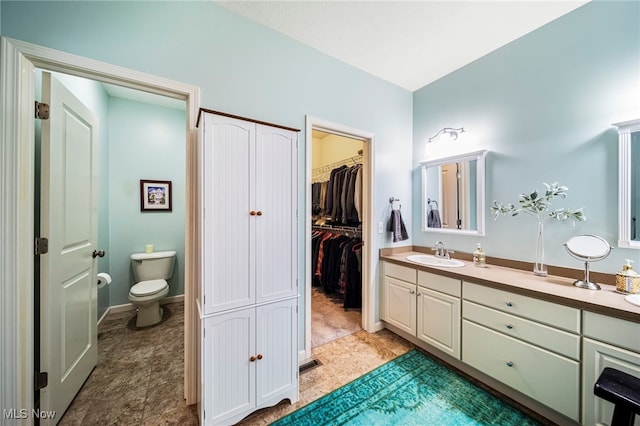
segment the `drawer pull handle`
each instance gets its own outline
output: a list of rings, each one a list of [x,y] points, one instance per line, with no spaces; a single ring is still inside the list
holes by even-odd
[[[513,306],[513,303],[511,302],[506,302],[506,306],[511,307]]]
[[[512,361],[507,361],[506,364],[508,367],[513,367],[513,365],[514,365]]]
[[[512,330],[514,326],[512,324],[508,324],[507,323],[506,328],[511,330],[511,328]]]

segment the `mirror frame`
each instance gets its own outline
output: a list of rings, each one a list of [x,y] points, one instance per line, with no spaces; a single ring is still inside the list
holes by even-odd
[[[444,233],[459,235],[469,235],[484,236],[485,228],[485,158],[488,150],[476,150],[478,151],[468,152],[426,161],[420,163],[422,176],[421,199],[422,206],[421,227],[423,232]],[[444,228],[431,228],[427,226],[428,200],[425,194],[427,186],[427,168],[446,164],[472,160],[477,160],[476,177],[476,220],[477,226],[475,230],[454,229]]]
[[[632,240],[631,237],[631,139],[631,133],[640,132],[640,119],[637,119],[613,124],[618,130],[618,217],[618,247],[640,249],[640,241]]]

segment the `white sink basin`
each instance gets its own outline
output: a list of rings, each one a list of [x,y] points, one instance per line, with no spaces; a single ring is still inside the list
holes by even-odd
[[[640,306],[640,294],[631,294],[633,295],[629,295],[625,296],[625,300],[635,305]]]
[[[461,267],[465,265],[462,261],[455,259],[446,259],[424,254],[425,255],[411,255],[407,256],[407,260],[417,263],[429,266],[448,267]]]

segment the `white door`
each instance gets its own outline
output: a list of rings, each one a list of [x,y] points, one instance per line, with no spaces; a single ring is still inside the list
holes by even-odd
[[[255,374],[257,358],[255,343],[256,335],[255,323],[256,319],[256,311],[254,307],[241,310],[232,310],[226,313],[208,317],[203,320],[202,384],[203,388],[202,417],[204,425],[217,424],[234,424],[251,411],[256,406],[255,384],[256,378]]]
[[[291,399],[291,403],[296,403],[298,396],[297,319],[297,299],[293,298],[256,307],[256,350],[257,354],[256,369],[257,394],[255,403],[259,406],[266,402],[287,398]]]
[[[92,254],[97,248],[97,176],[96,163],[98,136],[97,118],[58,81],[48,73],[43,73],[42,100],[50,106],[50,119],[42,121],[41,192],[41,236],[49,239],[49,252],[40,256],[41,350],[41,371],[48,371],[48,386],[40,390],[41,409],[57,412],[51,423],[57,423],[97,363],[97,293],[96,262]]]
[[[254,274],[253,264],[255,255],[254,242],[254,229],[257,216],[255,204],[254,172],[255,154],[255,124],[225,116],[204,114],[204,123],[202,153],[202,164],[203,222],[202,226],[203,244],[202,248],[204,285],[203,308],[205,315],[255,303]]]
[[[257,125],[256,137],[255,208],[257,215],[255,219],[255,262],[256,302],[268,301],[297,295],[297,268],[298,248],[297,233],[297,132],[263,125]]]

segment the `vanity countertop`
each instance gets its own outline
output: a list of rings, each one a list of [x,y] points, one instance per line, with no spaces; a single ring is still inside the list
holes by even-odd
[[[417,254],[425,254],[408,247],[405,251],[397,249],[382,249],[380,256],[381,260],[413,268],[420,270],[471,282],[560,304],[640,323],[640,307],[632,304],[624,300],[625,295],[617,292],[615,286],[600,284],[601,290],[588,290],[573,286],[574,279],[558,276],[539,277],[530,272],[512,268],[487,264],[486,268],[475,267],[472,262],[465,260],[465,266],[455,268],[428,266],[408,261],[407,256]]]

